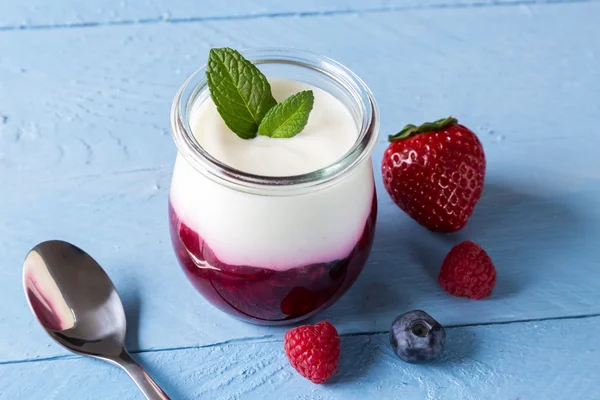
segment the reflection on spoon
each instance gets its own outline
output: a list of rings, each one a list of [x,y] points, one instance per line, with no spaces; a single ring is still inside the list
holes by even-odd
[[[33,248],[27,256],[24,263],[23,278],[24,289],[32,311],[46,331],[56,342],[75,353],[100,359],[119,366],[125,370],[148,399],[155,400],[168,400],[169,398],[125,350],[126,320],[122,303],[112,281],[98,263],[84,251],[69,243],[61,241],[48,241],[39,244]]]

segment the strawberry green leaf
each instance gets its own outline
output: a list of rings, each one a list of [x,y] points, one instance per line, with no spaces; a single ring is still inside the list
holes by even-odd
[[[309,116],[314,104],[314,96],[312,90],[300,92],[288,98],[268,111],[260,125],[258,131],[259,135],[275,138],[291,138],[303,130],[307,123]]]
[[[241,138],[250,139],[255,137],[262,119],[269,110],[277,104],[272,95],[270,85],[266,78],[254,64],[244,58],[238,51],[228,48],[210,49],[206,74],[210,93],[219,113],[228,127]]]
[[[449,125],[455,124],[459,121],[455,118],[451,116],[446,118],[440,119],[433,122],[427,122],[422,124],[418,126],[411,124],[406,125],[400,132],[394,135],[389,135],[387,139],[391,142],[399,140],[408,138],[417,134],[422,133],[432,132],[441,130]]]

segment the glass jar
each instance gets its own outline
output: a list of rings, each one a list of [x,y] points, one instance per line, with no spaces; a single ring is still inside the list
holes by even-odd
[[[328,167],[302,175],[282,177],[257,176],[234,169],[220,162],[205,151],[195,138],[190,127],[190,116],[196,106],[208,98],[209,92],[203,67],[191,75],[181,87],[174,100],[171,113],[172,134],[178,150],[171,183],[169,206],[171,238],[176,255],[191,284],[214,306],[242,320],[262,324],[284,324],[304,319],[331,305],[349,289],[364,267],[372,247],[377,209],[371,154],[379,136],[379,112],[372,94],[365,84],[350,70],[331,59],[304,51],[281,49],[255,49],[241,52],[245,57],[257,65],[267,77],[293,79],[317,86],[333,95],[345,105],[355,121],[360,133],[352,148],[340,159]]]

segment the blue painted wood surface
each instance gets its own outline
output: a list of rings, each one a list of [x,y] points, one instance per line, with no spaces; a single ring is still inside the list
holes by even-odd
[[[291,370],[283,352],[281,339],[242,341],[214,346],[167,351],[154,351],[134,355],[175,399],[295,399],[299,400],[322,399],[450,399],[454,400],[499,399],[598,399],[598,371],[588,371],[598,360],[597,332],[600,327],[600,317],[586,319],[547,321],[501,325],[452,328],[447,331],[447,350],[435,363],[424,365],[413,365],[402,362],[393,354],[385,333],[342,337],[340,372],[325,385],[314,385]],[[71,357],[56,360],[0,365],[0,370],[7,399],[99,399],[108,400],[141,399],[134,385],[116,368],[94,360]]]
[[[373,0],[368,1],[354,0],[303,0],[299,2],[271,0],[230,0],[226,2],[183,0],[174,1],[166,0],[97,0],[86,2],[75,0],[61,0],[53,3],[43,0],[29,0],[20,2],[8,0],[3,0],[0,4],[3,8],[0,17],[0,30],[41,29],[89,26],[141,24],[164,22],[191,22],[214,21],[233,19],[250,19],[276,17],[307,17],[352,14],[367,12],[401,11],[414,9],[519,5],[556,2],[557,0]],[[560,2],[577,2],[590,0],[558,0]]]
[[[285,2],[267,1],[209,2],[202,6],[190,1],[76,1],[0,1],[0,262],[0,399],[67,399],[134,398],[135,388],[119,370],[70,356],[47,338],[30,315],[21,289],[21,263],[28,249],[40,240],[62,237],[88,250],[109,272],[126,304],[130,328],[129,344],[176,398],[261,398],[275,390],[285,398],[457,398],[573,398],[600,398],[594,366],[600,339],[594,332],[600,312],[600,249],[600,172],[598,124],[600,113],[600,52],[599,1],[375,1]],[[330,319],[344,336],[345,361],[335,383],[316,388],[296,376],[285,363],[280,343],[285,328],[259,327],[238,322],[214,310],[195,293],[176,265],[167,234],[166,201],[175,148],[169,135],[168,113],[171,99],[184,78],[204,62],[209,48],[217,46],[247,47],[278,46],[306,48],[333,57],[356,71],[373,90],[382,110],[382,138],[372,160],[379,165],[386,135],[409,123],[453,114],[479,134],[488,157],[488,174],[483,197],[467,229],[454,236],[430,234],[403,215],[390,201],[378,180],[380,214],[375,245],[367,268],[345,297],[315,319]],[[383,333],[397,314],[415,308],[426,309],[445,325],[469,327],[452,329],[452,338],[466,342],[469,334],[476,333],[476,346],[458,344],[446,357],[455,359],[432,366],[410,367],[391,359]],[[497,264],[499,279],[495,294],[486,301],[471,301],[449,297],[435,282],[440,263],[451,245],[467,238],[481,242]],[[548,321],[506,325],[496,323],[526,320]],[[62,381],[61,372],[75,381]],[[531,334],[534,324],[544,328]]]

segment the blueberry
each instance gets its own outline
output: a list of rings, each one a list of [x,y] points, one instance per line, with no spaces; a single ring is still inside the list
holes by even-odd
[[[430,361],[436,358],[444,349],[446,336],[444,328],[426,312],[418,310],[408,312],[397,317],[393,322],[390,333],[390,342],[397,356],[405,362],[414,363]]]

